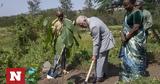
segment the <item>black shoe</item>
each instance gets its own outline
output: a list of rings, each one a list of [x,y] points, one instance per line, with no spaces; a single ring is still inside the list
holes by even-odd
[[[142,76],[149,77],[150,75],[148,71],[145,71],[142,75]]]
[[[101,77],[96,78],[96,76],[93,80],[93,84],[97,82],[103,82],[105,80],[103,79],[105,78]]]
[[[103,82],[104,80],[104,78],[102,77],[97,77],[96,82]]]
[[[97,80],[97,77],[94,77],[93,80],[93,84],[95,84]]]

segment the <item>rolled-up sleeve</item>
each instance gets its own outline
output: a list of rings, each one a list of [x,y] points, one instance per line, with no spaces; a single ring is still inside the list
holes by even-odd
[[[95,26],[92,28],[92,33],[93,47],[93,55],[97,56],[99,52],[100,46],[101,45],[100,42],[100,37],[101,39],[100,34],[100,28],[99,28]]]

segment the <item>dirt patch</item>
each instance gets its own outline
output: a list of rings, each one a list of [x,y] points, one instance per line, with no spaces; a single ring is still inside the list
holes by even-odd
[[[70,73],[61,77],[59,77],[55,79],[49,79],[51,80],[45,79],[38,81],[38,84],[67,84],[69,81],[74,83],[75,84],[84,84],[85,76],[86,78],[87,71],[85,71],[74,69],[76,70],[71,70]],[[114,84],[118,81],[119,77],[118,74],[119,76],[119,70],[120,70],[118,66],[112,65],[110,63],[109,68],[110,70],[108,72],[108,77],[104,80],[106,81],[99,83],[95,83],[98,84]],[[159,72],[160,68],[160,65],[156,63],[151,63],[153,64],[149,64],[147,71],[149,72],[149,77],[153,78],[160,79],[160,70]],[[93,78],[92,76],[93,72],[92,70],[91,77],[89,79],[89,83],[87,84],[92,84],[92,80]]]
[[[85,78],[87,74],[87,71],[86,71],[75,69],[76,70],[71,70],[69,74],[65,75],[62,75],[62,76],[55,79],[46,79],[46,78],[42,80],[38,81],[38,84],[67,84],[69,82],[73,82],[75,84],[84,84]],[[117,81],[118,81],[119,70],[120,70],[118,67],[118,66],[111,64],[109,64],[108,68],[109,66],[108,76],[104,82],[100,84],[113,84]],[[88,82],[88,84],[92,84],[94,75],[94,68],[93,68],[89,79]]]

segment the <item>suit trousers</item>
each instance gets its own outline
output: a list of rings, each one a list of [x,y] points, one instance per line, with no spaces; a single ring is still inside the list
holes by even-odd
[[[108,64],[108,58],[109,50],[101,53],[99,53],[99,55],[95,58],[97,58],[95,63],[95,67],[96,77],[103,77],[105,73],[106,74],[107,74]]]

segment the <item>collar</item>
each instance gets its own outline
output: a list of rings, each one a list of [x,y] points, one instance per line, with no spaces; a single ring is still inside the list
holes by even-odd
[[[87,21],[89,25],[90,23],[90,18],[87,18]]]
[[[90,25],[90,21],[91,22],[90,18],[87,18],[88,27],[91,31]]]

